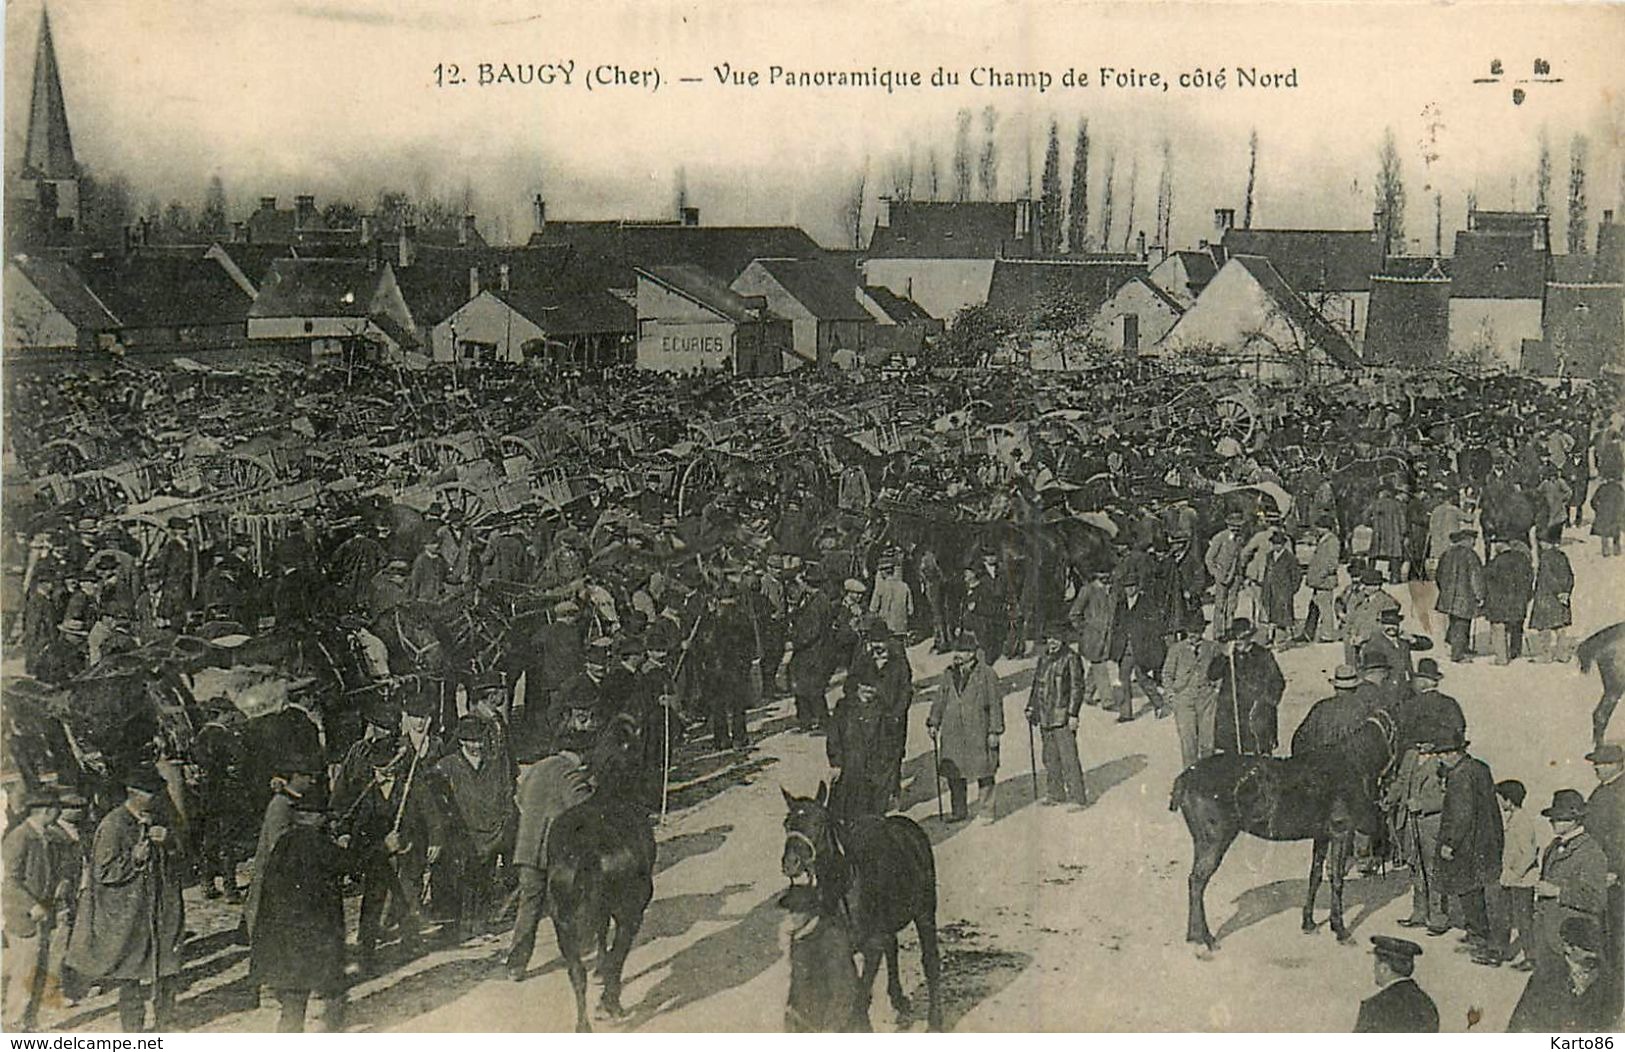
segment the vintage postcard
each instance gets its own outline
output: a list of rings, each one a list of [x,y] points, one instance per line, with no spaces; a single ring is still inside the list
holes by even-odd
[[[1625,7],[1603,3],[1424,4],[515,0],[11,0],[5,11],[2,588],[3,1028],[11,1032],[1017,1031],[1606,1033],[1619,1026],[1625,922],[1625,558]]]

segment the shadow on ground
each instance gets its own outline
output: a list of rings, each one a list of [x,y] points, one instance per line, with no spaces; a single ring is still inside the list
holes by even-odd
[[[1236,911],[1218,930],[1215,937],[1219,940],[1284,912],[1301,910],[1307,891],[1307,878],[1279,880],[1243,892],[1236,900]],[[1389,871],[1381,876],[1355,877],[1345,882],[1344,903],[1347,930],[1353,932],[1371,915],[1403,894],[1409,887],[1409,879],[1405,871]],[[1316,901],[1329,909],[1330,895],[1329,880],[1324,880]],[[1311,857],[1311,845],[1305,841],[1302,846],[1305,866]],[[1327,915],[1321,914],[1320,928],[1326,926]]]

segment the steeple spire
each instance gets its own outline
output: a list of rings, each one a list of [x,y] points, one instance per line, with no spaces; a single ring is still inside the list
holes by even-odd
[[[78,176],[78,167],[74,157],[65,104],[51,32],[48,11],[42,13],[36,52],[28,133],[23,168],[24,177],[48,180],[75,180]]]

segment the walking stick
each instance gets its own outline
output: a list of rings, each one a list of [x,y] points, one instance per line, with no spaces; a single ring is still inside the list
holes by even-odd
[[[663,748],[661,802],[660,820],[663,825],[667,816],[669,791],[671,751],[670,732],[670,704],[662,703],[664,729]]]
[[[1228,663],[1230,675],[1230,692],[1232,701],[1233,723],[1236,739],[1237,755],[1243,754],[1242,742],[1241,725],[1239,715],[1239,702],[1237,696],[1237,679],[1232,641],[1227,650]]]
[[[1029,751],[1032,785],[1035,804],[1038,799],[1038,791],[1037,764],[1034,743],[1033,722],[1027,721],[1028,729]]]
[[[941,790],[940,757],[940,743],[937,737],[933,735],[933,766],[935,785],[935,792],[939,821],[944,820]]]
[[[159,913],[162,900],[160,885],[162,872],[157,853],[157,845],[151,843],[147,866],[150,870],[152,891],[149,913],[149,933],[152,963],[150,973],[155,1029],[162,1029],[159,1025],[160,939]]]

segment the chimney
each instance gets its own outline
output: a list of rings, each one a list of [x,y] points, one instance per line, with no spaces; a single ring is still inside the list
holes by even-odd
[[[480,268],[477,264],[469,268],[469,298],[472,299],[479,296],[481,289],[481,280]]]
[[[139,226],[138,243],[142,246],[146,246],[150,244],[151,219],[144,217],[139,221]]]
[[[234,221],[232,224],[232,241],[238,243],[244,243],[248,242],[247,226],[245,222],[241,221]]]
[[[276,209],[277,199],[275,196],[261,196],[259,206],[261,210],[273,211]]]
[[[1603,212],[1603,217],[1602,221],[1604,225],[1612,225],[1614,220],[1614,211],[1611,209],[1605,209]]]
[[[500,291],[505,292],[511,291],[510,282],[510,265],[504,261],[498,266],[499,287]]]
[[[1234,227],[1235,221],[1235,210],[1231,208],[1216,208],[1214,212],[1214,224],[1217,241],[1222,241],[1226,232]]]
[[[876,217],[876,228],[889,228],[892,199],[889,195],[883,195],[878,198],[878,213]]]
[[[1386,222],[1386,212],[1382,209],[1378,209],[1373,212],[1371,241],[1380,244],[1384,242]]]
[[[681,225],[687,227],[695,227],[699,226],[700,218],[700,211],[697,207],[685,206],[680,211]]]
[[[316,214],[315,199],[313,195],[298,195],[295,200],[295,230],[309,229],[315,225]]]
[[[1138,232],[1136,243],[1138,257],[1143,260],[1147,258],[1147,245],[1145,231]]]
[[[544,231],[546,226],[546,203],[542,194],[535,194],[533,202],[533,221],[535,233],[540,233]]]
[[[369,244],[373,241],[375,234],[375,217],[371,214],[364,214],[359,217],[360,227],[360,241],[364,244]]]
[[[415,241],[416,229],[415,225],[408,223],[401,226],[398,238],[397,267],[404,268],[411,266],[415,256]]]
[[[458,243],[460,247],[467,247],[474,239],[476,224],[476,217],[472,214],[463,215],[458,231]]]
[[[767,308],[767,301],[766,296],[745,296],[741,298],[747,311],[755,318],[759,320],[765,315]]]

